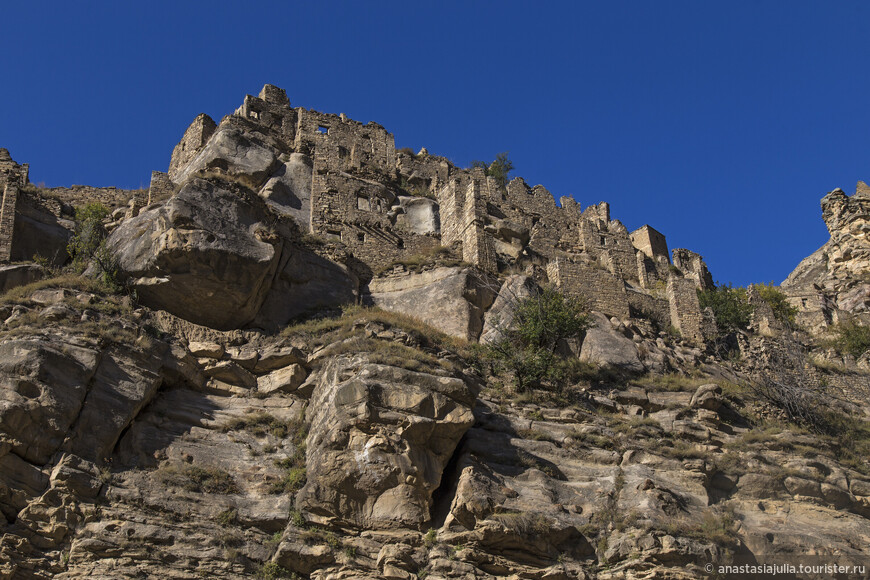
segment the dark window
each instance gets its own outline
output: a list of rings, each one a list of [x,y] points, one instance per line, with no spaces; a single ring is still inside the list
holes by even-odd
[[[359,232],[358,231],[357,236],[358,241],[363,242],[365,242],[365,233],[361,232]]]

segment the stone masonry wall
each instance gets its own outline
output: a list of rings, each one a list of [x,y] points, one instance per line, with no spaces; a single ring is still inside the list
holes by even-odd
[[[569,262],[563,259],[557,259],[548,263],[547,272],[549,281],[565,292],[583,297],[588,303],[591,309],[601,312],[609,316],[614,316],[622,320],[628,319],[630,314],[629,303],[624,282],[620,279],[606,271],[587,264]]]
[[[173,195],[176,189],[168,174],[160,171],[152,171],[150,186],[148,192],[147,198],[142,205],[142,207],[156,203],[163,202]]]
[[[29,165],[25,164],[19,164],[14,161],[6,149],[0,149],[0,193],[3,197],[0,201],[0,261],[10,261],[12,254],[12,244],[14,231],[16,208],[21,188],[28,184]]]
[[[8,182],[3,185],[3,191],[2,204],[0,204],[0,261],[10,261],[12,254],[12,244],[15,220],[15,213],[19,192],[19,188],[17,183]]]
[[[697,288],[703,290],[712,289],[714,285],[712,277],[703,259],[699,254],[683,248],[676,248],[672,252],[674,266],[683,272],[686,277],[694,281]]]
[[[484,217],[486,213],[486,203],[481,189],[487,184],[481,170],[477,169],[467,187],[463,220],[462,238],[463,250],[463,260],[477,266],[485,272],[493,273],[497,272],[495,256],[491,237],[484,230]]]
[[[189,163],[204,146],[216,129],[218,127],[212,118],[203,113],[198,115],[186,130],[181,140],[173,150],[170,162],[168,173],[171,178],[174,178],[180,169]]]
[[[636,318],[646,318],[655,321],[661,329],[666,329],[671,323],[671,318],[670,305],[668,300],[660,298],[632,289],[627,289],[627,294],[631,317]]]
[[[664,257],[667,261],[669,254],[666,239],[664,235],[647,224],[630,233],[630,238],[633,245],[651,259],[655,259],[659,257]]]
[[[705,325],[697,296],[696,285],[694,280],[671,275],[668,279],[667,286],[667,294],[670,307],[671,325],[680,332],[683,338],[696,343],[703,343],[705,338],[703,330]]]

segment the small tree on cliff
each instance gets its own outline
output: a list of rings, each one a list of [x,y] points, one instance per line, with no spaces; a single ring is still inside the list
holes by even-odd
[[[485,175],[493,177],[500,188],[505,188],[508,181],[509,173],[515,168],[508,157],[508,152],[502,152],[497,155],[495,160],[488,165],[482,161],[476,160],[472,162],[472,167],[478,167],[484,169]]]
[[[556,363],[557,349],[561,340],[580,336],[590,325],[588,309],[581,299],[564,295],[553,288],[547,287],[529,297],[517,301],[512,322],[507,328],[500,329],[500,338],[488,345],[487,350],[496,364],[513,373],[517,388],[521,392],[531,386],[548,378],[554,378],[559,367]]]
[[[117,261],[105,242],[108,233],[103,224],[104,219],[109,215],[109,210],[102,203],[94,202],[76,208],[75,215],[75,230],[67,246],[67,250],[72,260],[72,266],[75,271],[81,273],[85,271],[91,263],[95,265],[97,277],[110,289],[116,291],[121,288],[117,280],[118,268]]]

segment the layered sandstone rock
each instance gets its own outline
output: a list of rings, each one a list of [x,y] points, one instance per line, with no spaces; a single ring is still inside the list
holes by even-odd
[[[831,192],[821,200],[823,218],[831,236],[830,240],[818,250],[803,260],[781,285],[802,312],[801,317],[806,324],[817,329],[839,319],[838,311],[862,315],[870,313],[870,285],[867,280],[867,273],[870,269],[870,188],[860,181],[853,196],[848,196],[839,188]]]
[[[474,421],[471,409],[475,396],[463,380],[368,363],[364,357],[340,356],[327,363],[313,392],[309,414],[310,432],[308,440],[308,483],[297,498],[297,505],[319,523],[342,522],[369,529],[405,527],[416,528],[429,521],[433,493],[441,483],[442,472],[460,439]]]
[[[470,268],[452,267],[372,280],[368,287],[369,293],[363,297],[366,302],[384,309],[403,313],[417,318],[450,335],[476,341],[483,329],[483,314],[496,297],[493,285],[486,276]]]

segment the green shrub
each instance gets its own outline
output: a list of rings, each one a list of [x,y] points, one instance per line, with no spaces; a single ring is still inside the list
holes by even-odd
[[[173,466],[165,466],[160,468],[159,473],[160,480],[167,485],[177,486],[192,492],[230,494],[239,493],[240,489],[231,475],[222,469],[215,467],[208,467],[204,468],[186,465],[180,468]]]
[[[717,327],[721,335],[738,330],[744,330],[748,328],[753,308],[748,301],[746,288],[734,287],[729,283],[727,284],[720,284],[709,290],[698,290],[699,303],[702,309],[710,307],[715,315]]]
[[[786,295],[772,282],[768,284],[759,284],[755,286],[760,296],[771,308],[774,314],[775,318],[788,327],[795,328],[795,319],[798,309],[790,304],[787,300]]]
[[[580,299],[564,295],[553,288],[547,287],[536,294],[518,302],[511,327],[501,329],[501,338],[487,346],[487,354],[497,365],[513,373],[518,391],[522,392],[530,386],[548,378],[558,380],[561,366],[556,363],[556,349],[562,339],[580,337],[590,324],[588,310],[585,303]]]
[[[238,520],[238,511],[234,508],[229,508],[221,512],[215,518],[216,522],[223,526],[228,526],[236,524]]]
[[[863,326],[853,322],[847,322],[836,325],[834,329],[836,337],[834,341],[835,348],[840,352],[850,354],[857,358],[864,354],[870,347],[870,326]]]
[[[109,209],[100,203],[94,202],[76,208],[74,233],[67,246],[67,250],[72,260],[72,266],[75,271],[81,273],[92,263],[97,267],[97,275],[107,288],[115,292],[121,289],[117,259],[105,243],[107,232],[103,224],[104,219],[109,215]]]
[[[262,565],[256,573],[256,578],[264,580],[293,579],[297,579],[300,577],[297,574],[280,566],[277,563],[269,562]]]
[[[501,189],[505,188],[508,181],[509,174],[514,168],[512,163],[508,157],[508,152],[502,152],[497,155],[495,160],[488,165],[482,161],[476,160],[472,162],[472,167],[478,167],[484,169],[486,175],[495,178],[497,184]]]

